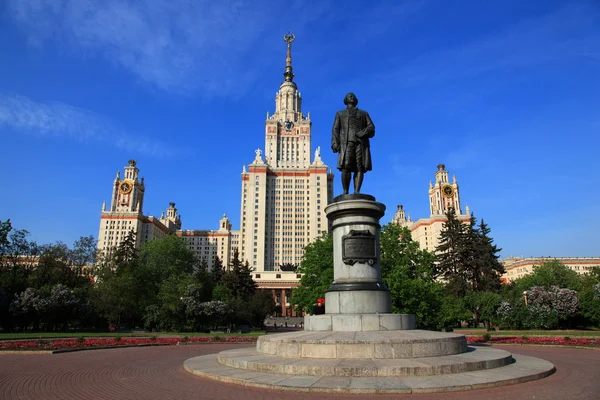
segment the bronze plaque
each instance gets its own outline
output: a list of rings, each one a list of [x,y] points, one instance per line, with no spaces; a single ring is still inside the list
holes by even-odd
[[[352,230],[347,235],[342,236],[342,261],[346,264],[353,265],[358,262],[361,263],[367,263],[371,265],[375,264],[377,260],[376,244],[375,237],[369,230]]]

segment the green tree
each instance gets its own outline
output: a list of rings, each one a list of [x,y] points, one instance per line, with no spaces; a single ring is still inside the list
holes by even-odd
[[[498,292],[502,286],[501,276],[505,273],[505,269],[499,260],[499,252],[502,250],[493,243],[493,239],[489,235],[491,230],[487,224],[482,219],[474,234],[475,249],[474,253],[475,257],[472,278],[472,289],[475,291],[487,291]],[[472,226],[475,225],[475,218],[472,216]]]
[[[590,327],[600,327],[600,266],[596,266],[588,273],[583,276],[581,289],[579,293],[581,312],[582,317],[585,318],[583,324]]]
[[[76,276],[83,277],[88,277],[89,273],[86,269],[95,264],[97,256],[97,242],[93,235],[80,237],[74,244],[73,249],[69,251],[69,264]]]
[[[3,258],[6,254],[5,252],[9,244],[8,236],[10,232],[12,229],[12,225],[9,218],[5,221],[0,221],[0,258]]]
[[[480,322],[484,322],[489,329],[493,325],[499,322],[497,311],[501,304],[501,296],[497,293],[489,291],[471,291],[461,300],[465,308],[471,311],[475,326],[478,326]]]
[[[541,266],[534,266],[532,273],[515,280],[515,290],[521,294],[525,291],[527,291],[536,286],[549,289],[556,285],[560,288],[566,288],[578,291],[581,289],[582,281],[582,277],[576,272],[570,269],[558,260],[545,261]]]
[[[138,301],[138,309],[142,310],[142,315],[147,315],[148,306],[158,306],[160,321],[159,328],[177,330],[182,328],[185,320],[185,310],[182,299],[186,294],[187,287],[195,283],[194,274],[197,270],[198,262],[195,253],[188,248],[184,240],[174,235],[168,235],[161,238],[145,243],[140,250],[139,264],[135,270],[134,275],[138,284],[138,291],[142,294]]]
[[[271,315],[277,310],[276,304],[270,291],[261,290],[263,291],[258,291],[253,295],[248,304],[248,309],[250,310],[251,318],[250,325],[261,327],[263,327],[266,316]]]
[[[243,262],[239,257],[239,252],[235,249],[234,253],[228,270],[224,272],[222,279],[222,285],[226,287],[234,297],[244,301],[248,301],[256,291],[256,284],[252,278],[251,272],[252,272],[248,262]]]
[[[466,293],[469,286],[469,274],[468,265],[474,257],[473,252],[473,247],[468,245],[468,237],[473,237],[473,234],[466,225],[456,218],[455,209],[450,209],[446,215],[447,219],[440,234],[439,240],[439,244],[436,248],[436,252],[438,261],[437,267],[437,271],[446,283],[448,290],[457,297],[463,297]]]
[[[442,298],[444,293],[443,285],[435,279],[434,267],[435,256],[428,251],[420,249],[418,242],[412,240],[410,230],[395,224],[388,224],[382,227],[380,240],[381,248],[381,258],[380,262],[382,277],[391,292],[393,312],[413,314],[417,315],[417,324],[422,328],[438,328],[441,324],[439,317]]]
[[[298,312],[311,312],[313,304],[315,304],[317,299],[324,296],[326,291],[333,281],[333,241],[332,236],[327,233],[323,233],[321,237],[310,243],[306,246],[303,259],[299,267],[296,272],[302,274],[300,285],[292,290],[292,301]]]
[[[98,261],[95,269],[96,281],[92,294],[92,298],[95,308],[109,323],[114,324],[118,328],[124,325],[133,327],[140,324],[147,305],[145,301],[145,294],[143,290],[143,282],[138,281],[138,276],[144,275],[139,271],[140,267],[139,252],[136,247],[135,233],[130,230],[124,239],[113,252],[102,255]]]
[[[138,281],[134,273],[135,266],[131,263],[125,268],[115,269],[111,262],[104,262],[96,267],[96,276],[97,280],[92,292],[92,299],[95,310],[109,322],[117,327],[124,325],[134,326],[140,323],[144,311],[140,306],[139,298],[141,294]]]
[[[216,286],[220,284],[224,273],[224,269],[222,261],[218,256],[215,256],[212,268],[210,271],[211,279],[214,286]],[[204,258],[203,261],[205,261]]]

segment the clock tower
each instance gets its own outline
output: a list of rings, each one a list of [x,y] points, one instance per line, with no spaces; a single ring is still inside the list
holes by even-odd
[[[105,254],[109,254],[122,243],[122,242],[132,231],[135,237],[136,249],[144,243],[162,237],[167,234],[172,233],[181,228],[181,220],[174,203],[170,203],[166,216],[162,215],[161,218],[143,215],[143,206],[145,190],[144,178],[140,179],[136,160],[129,160],[128,164],[124,169],[123,179],[118,171],[112,185],[112,195],[109,209],[104,201],[102,207],[98,240],[98,249]]]
[[[459,192],[456,176],[453,176],[452,183],[449,182],[448,173],[444,164],[438,164],[435,176],[435,185],[430,181],[429,193],[430,203],[430,213],[431,217],[442,215],[446,215],[452,207],[457,215],[463,215],[460,207]]]
[[[135,164],[137,164],[135,160],[129,160],[128,164],[125,168],[123,180],[120,177],[120,172],[118,172],[114,181],[113,191],[111,205],[109,211],[117,212],[142,213],[145,188],[144,179],[138,180],[139,171]]]
[[[438,164],[435,176],[435,183],[430,181],[429,186],[429,196],[430,216],[413,222],[402,206],[403,205],[399,205],[392,222],[410,229],[412,238],[419,243],[421,248],[429,251],[434,252],[439,243],[439,237],[447,220],[446,215],[450,209],[454,209],[456,218],[463,223],[470,223],[470,211],[467,204],[465,212],[462,211],[460,203],[459,188],[455,175],[450,182],[448,171],[445,168],[445,164]]]

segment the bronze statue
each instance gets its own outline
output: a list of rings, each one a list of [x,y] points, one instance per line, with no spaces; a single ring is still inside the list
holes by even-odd
[[[372,170],[372,166],[369,139],[375,136],[375,128],[368,113],[357,108],[358,100],[353,93],[348,93],[343,100],[347,108],[336,113],[332,133],[332,148],[333,152],[338,154],[337,168],[342,171],[342,177],[343,193],[348,195],[350,183],[352,173],[354,173],[354,192],[359,194],[365,172]]]

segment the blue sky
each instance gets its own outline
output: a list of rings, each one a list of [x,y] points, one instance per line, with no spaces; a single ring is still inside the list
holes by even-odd
[[[600,256],[600,191],[597,156],[600,148],[600,6],[597,1],[369,1],[298,1],[80,0],[76,1],[6,0],[0,4],[0,126],[2,190],[0,197],[0,220],[11,219],[15,228],[30,230],[32,239],[44,244],[60,240],[70,244],[82,235],[97,235],[102,201],[109,201],[114,175],[135,158],[147,185],[144,213],[157,215],[175,200],[186,229],[217,229],[219,217],[226,213],[238,229],[242,165],[252,163],[255,148],[264,149],[264,123],[266,112],[274,112],[274,96],[283,78],[286,48],[281,35],[291,30],[297,36],[292,48],[295,79],[303,96],[303,109],[313,119],[313,149],[320,144],[325,164],[336,165],[329,148],[332,120],[346,92],[353,90],[377,126],[372,145],[374,169],[366,175],[363,192],[372,194],[389,208],[381,222],[389,223],[398,204],[403,204],[414,219],[429,216],[427,188],[439,162],[458,178],[463,208],[467,203],[478,218],[484,218],[504,256]],[[334,193],[342,192],[338,174]]]

